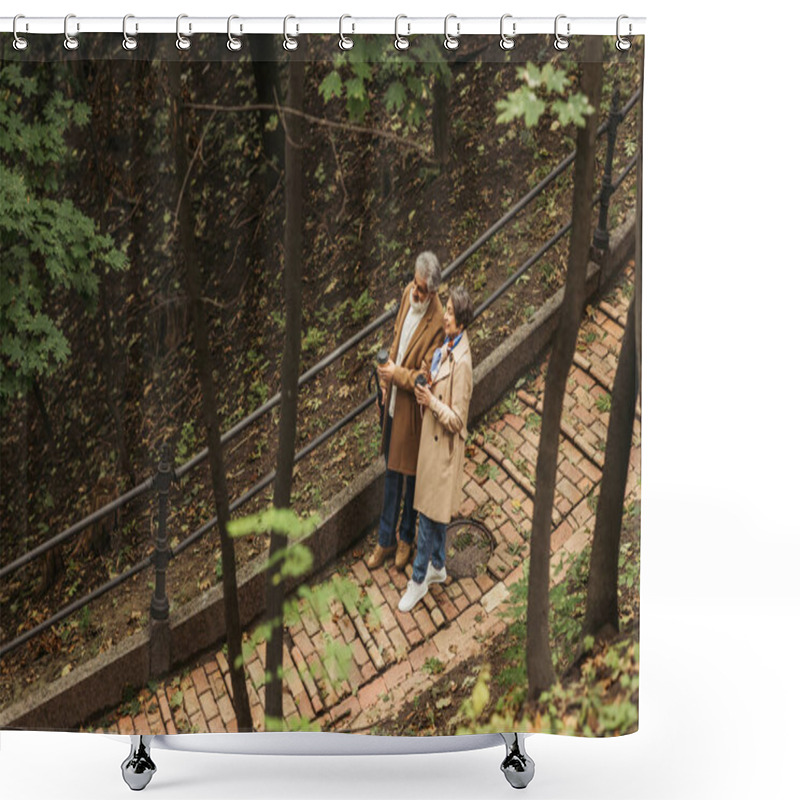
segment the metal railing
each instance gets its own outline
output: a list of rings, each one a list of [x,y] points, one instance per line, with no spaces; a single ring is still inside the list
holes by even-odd
[[[168,620],[169,606],[166,596],[166,571],[169,560],[190,547],[217,524],[216,517],[210,519],[185,538],[174,548],[169,548],[167,531],[169,490],[172,483],[181,479],[205,461],[209,454],[207,447],[178,468],[173,468],[169,448],[164,445],[156,474],[52,538],[0,569],[0,580],[69,540],[91,525],[154,488],[158,493],[159,509],[155,548],[150,556],[12,640],[0,645],[0,658],[11,652],[144,570],[152,563],[156,568],[156,581],[150,611],[153,620]],[[613,153],[618,126],[642,97],[639,88],[622,108],[618,109],[619,93],[615,90],[609,117],[598,128],[597,137],[609,134],[602,188],[593,199],[593,204],[600,203],[599,223],[593,241],[601,250],[608,245],[607,216],[610,197],[636,165],[636,154],[626,165],[616,180],[612,180]],[[445,280],[552,184],[576,160],[574,150],[544,178],[448,265],[441,274]],[[399,307],[395,304],[302,374],[297,382],[299,389],[393,318]],[[572,225],[571,220],[564,225],[475,309],[475,319],[501,297],[569,231]],[[375,392],[297,452],[293,462],[298,463],[372,406],[378,397]],[[223,434],[221,442],[225,445],[279,404],[281,396],[279,392]],[[230,511],[236,511],[271,485],[276,475],[274,469],[231,503]]]

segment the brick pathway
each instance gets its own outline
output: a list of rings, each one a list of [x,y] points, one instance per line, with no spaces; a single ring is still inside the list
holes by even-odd
[[[365,731],[440,679],[459,662],[486,651],[507,626],[500,613],[508,596],[508,587],[520,579],[526,557],[533,509],[533,489],[544,388],[541,374],[498,404],[505,413],[473,435],[467,453],[464,500],[459,515],[480,517],[491,532],[495,545],[485,573],[435,586],[411,614],[397,613],[397,604],[412,570],[409,564],[403,576],[393,567],[370,572],[363,557],[344,555],[335,566],[337,572],[357,583],[377,611],[365,617],[335,604],[331,617],[320,621],[308,604],[302,607],[301,619],[285,631],[283,713],[290,724],[305,718],[328,730]],[[590,543],[604,457],[603,451],[609,415],[607,410],[629,301],[620,287],[588,312],[581,327],[578,348],[567,384],[553,517],[551,582],[558,581],[559,553],[576,554]],[[104,729],[115,734],[236,731],[227,661],[222,651],[202,659],[193,667],[142,693],[127,711]],[[255,727],[263,730],[263,688],[266,645],[262,643],[247,661],[248,685]],[[335,671],[323,663],[326,641],[347,644],[352,654],[350,670],[345,681],[335,681]],[[637,414],[625,502],[640,498],[640,421]],[[629,284],[633,275],[630,267],[625,276]]]

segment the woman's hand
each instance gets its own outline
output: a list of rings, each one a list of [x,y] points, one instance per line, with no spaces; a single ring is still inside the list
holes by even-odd
[[[432,394],[427,384],[420,385],[415,385],[414,389],[417,402],[421,407],[429,407],[432,398]]]
[[[393,377],[395,370],[395,364],[390,358],[385,364],[376,366],[381,382],[385,385],[392,385]]]

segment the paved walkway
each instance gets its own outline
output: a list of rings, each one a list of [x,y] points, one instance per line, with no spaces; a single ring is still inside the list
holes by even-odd
[[[335,566],[339,574],[357,583],[378,612],[365,616],[334,603],[332,616],[321,621],[307,604],[298,622],[285,630],[283,714],[290,724],[309,719],[325,730],[366,731],[445,676],[456,664],[487,650],[508,624],[500,615],[508,595],[508,587],[520,579],[528,548],[533,506],[533,489],[545,379],[540,375],[506,396],[481,432],[474,434],[467,452],[464,501],[459,516],[479,516],[491,532],[495,545],[485,573],[435,586],[411,614],[397,613],[397,605],[411,572],[410,564],[402,575],[393,567],[370,572],[364,562],[372,542],[341,557]],[[565,399],[553,520],[551,581],[558,581],[559,554],[577,554],[590,543],[604,457],[603,451],[609,416],[608,405],[629,302],[626,291],[619,287],[587,313],[582,325]],[[220,650],[159,685],[151,684],[103,729],[114,734],[236,731],[227,660]],[[247,661],[248,685],[255,728],[263,730],[263,686],[266,645],[262,643]],[[348,678],[338,683],[322,661],[327,642],[349,645],[352,656]],[[636,419],[625,502],[640,498],[640,421]],[[632,282],[632,267],[627,268],[625,280]]]

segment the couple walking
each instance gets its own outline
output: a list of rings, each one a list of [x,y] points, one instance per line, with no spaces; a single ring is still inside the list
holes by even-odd
[[[419,526],[412,576],[397,608],[409,612],[427,592],[430,584],[446,580],[445,555],[446,526],[460,504],[467,419],[472,390],[472,359],[466,327],[472,316],[472,303],[464,287],[452,288],[444,311],[437,293],[442,271],[435,255],[428,251],[417,256],[413,281],[405,288],[398,312],[388,362],[378,367],[384,412],[382,446],[387,466],[378,542],[367,563],[370,569],[377,569],[393,554],[396,567],[402,570],[411,558],[418,512]],[[400,520],[399,539],[395,533]]]

